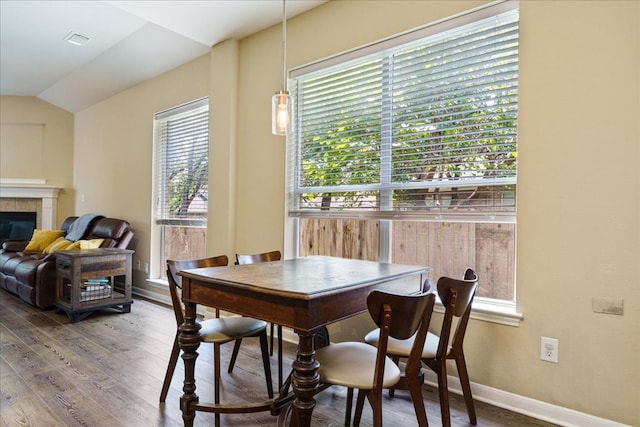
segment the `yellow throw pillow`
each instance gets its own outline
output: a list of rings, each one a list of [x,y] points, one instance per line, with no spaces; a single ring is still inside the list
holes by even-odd
[[[65,250],[76,250],[81,249],[80,245],[81,245],[80,241],[75,241],[77,242],[73,242],[72,244],[65,248]]]
[[[73,244],[74,243],[68,240],[67,241],[64,237],[60,237],[57,239],[44,249],[43,252],[46,253],[50,254],[55,252],[58,251],[66,250],[69,246]]]
[[[92,249],[99,248],[103,242],[105,240],[101,238],[96,238],[98,239],[84,240],[80,240],[80,249]]]
[[[41,252],[57,239],[65,234],[63,230],[39,230],[35,229],[32,238],[26,247],[24,251],[30,251]]]

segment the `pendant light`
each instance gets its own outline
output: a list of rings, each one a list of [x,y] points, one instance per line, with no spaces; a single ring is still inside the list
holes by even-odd
[[[286,89],[286,4],[286,0],[283,0],[282,5],[282,86],[281,90],[275,93],[272,98],[272,134],[277,135],[286,136],[290,130],[292,125],[292,110],[293,98]]]

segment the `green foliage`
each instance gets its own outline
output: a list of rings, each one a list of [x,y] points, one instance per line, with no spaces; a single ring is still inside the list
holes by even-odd
[[[171,218],[183,218],[187,216],[189,207],[194,199],[199,196],[205,199],[208,197],[208,155],[193,149],[186,151],[182,157],[168,168],[169,210]],[[193,143],[190,147],[194,147]]]
[[[303,82],[300,93],[313,95],[302,99],[301,187],[333,187],[329,193],[308,192],[301,195],[301,202],[311,204],[321,196],[325,202],[330,198],[342,207],[357,207],[366,204],[378,207],[382,190],[371,189],[379,184],[393,189],[391,198],[395,207],[427,198],[429,189],[439,182],[447,183],[441,191],[469,191],[451,188],[452,181],[460,180],[460,186],[477,186],[484,178],[515,178],[517,158],[517,80],[502,80],[500,74],[506,70],[517,75],[517,64],[509,57],[504,60],[494,59],[489,70],[485,70],[483,61],[475,68],[434,72],[430,70],[441,59],[426,46],[402,52],[405,57],[400,73],[406,73],[395,77],[393,67],[384,72],[382,61],[366,63],[366,77],[353,88],[345,84],[342,92],[332,89],[336,80],[348,80],[356,71],[349,70]],[[394,83],[391,89],[383,87],[383,75],[392,74],[388,79]],[[477,193],[465,196],[464,204],[478,197]],[[433,63],[423,64],[423,56],[433,57]],[[328,95],[316,89],[324,84]],[[374,65],[381,67],[378,73],[370,71]],[[501,186],[502,191],[512,192],[513,188]],[[415,73],[407,77],[407,69],[415,69]],[[356,190],[352,188],[366,185],[368,189]],[[339,186],[348,187],[348,191],[340,191]]]

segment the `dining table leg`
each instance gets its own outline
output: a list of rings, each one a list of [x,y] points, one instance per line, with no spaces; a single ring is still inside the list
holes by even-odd
[[[311,418],[313,410],[316,404],[314,397],[319,383],[319,377],[318,370],[319,364],[314,357],[314,332],[295,331],[299,337],[298,349],[296,359],[293,364],[292,386],[296,397],[293,403],[293,412],[290,421],[290,425],[296,427],[305,427],[311,425]]]
[[[192,427],[195,419],[195,410],[192,405],[197,403],[199,398],[195,392],[196,388],[195,379],[195,365],[198,355],[197,350],[200,344],[199,330],[202,326],[196,320],[196,303],[185,302],[184,322],[179,328],[179,344],[182,351],[182,357],[184,362],[185,372],[183,388],[183,394],[180,399],[180,406],[185,427]]]

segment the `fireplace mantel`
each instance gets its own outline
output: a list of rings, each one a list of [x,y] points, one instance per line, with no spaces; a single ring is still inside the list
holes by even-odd
[[[30,185],[8,184],[2,183],[0,186],[0,198],[18,198],[41,199],[42,203],[42,212],[41,223],[43,229],[53,229],[57,223],[56,221],[58,193],[63,189],[57,187],[42,185]]]

